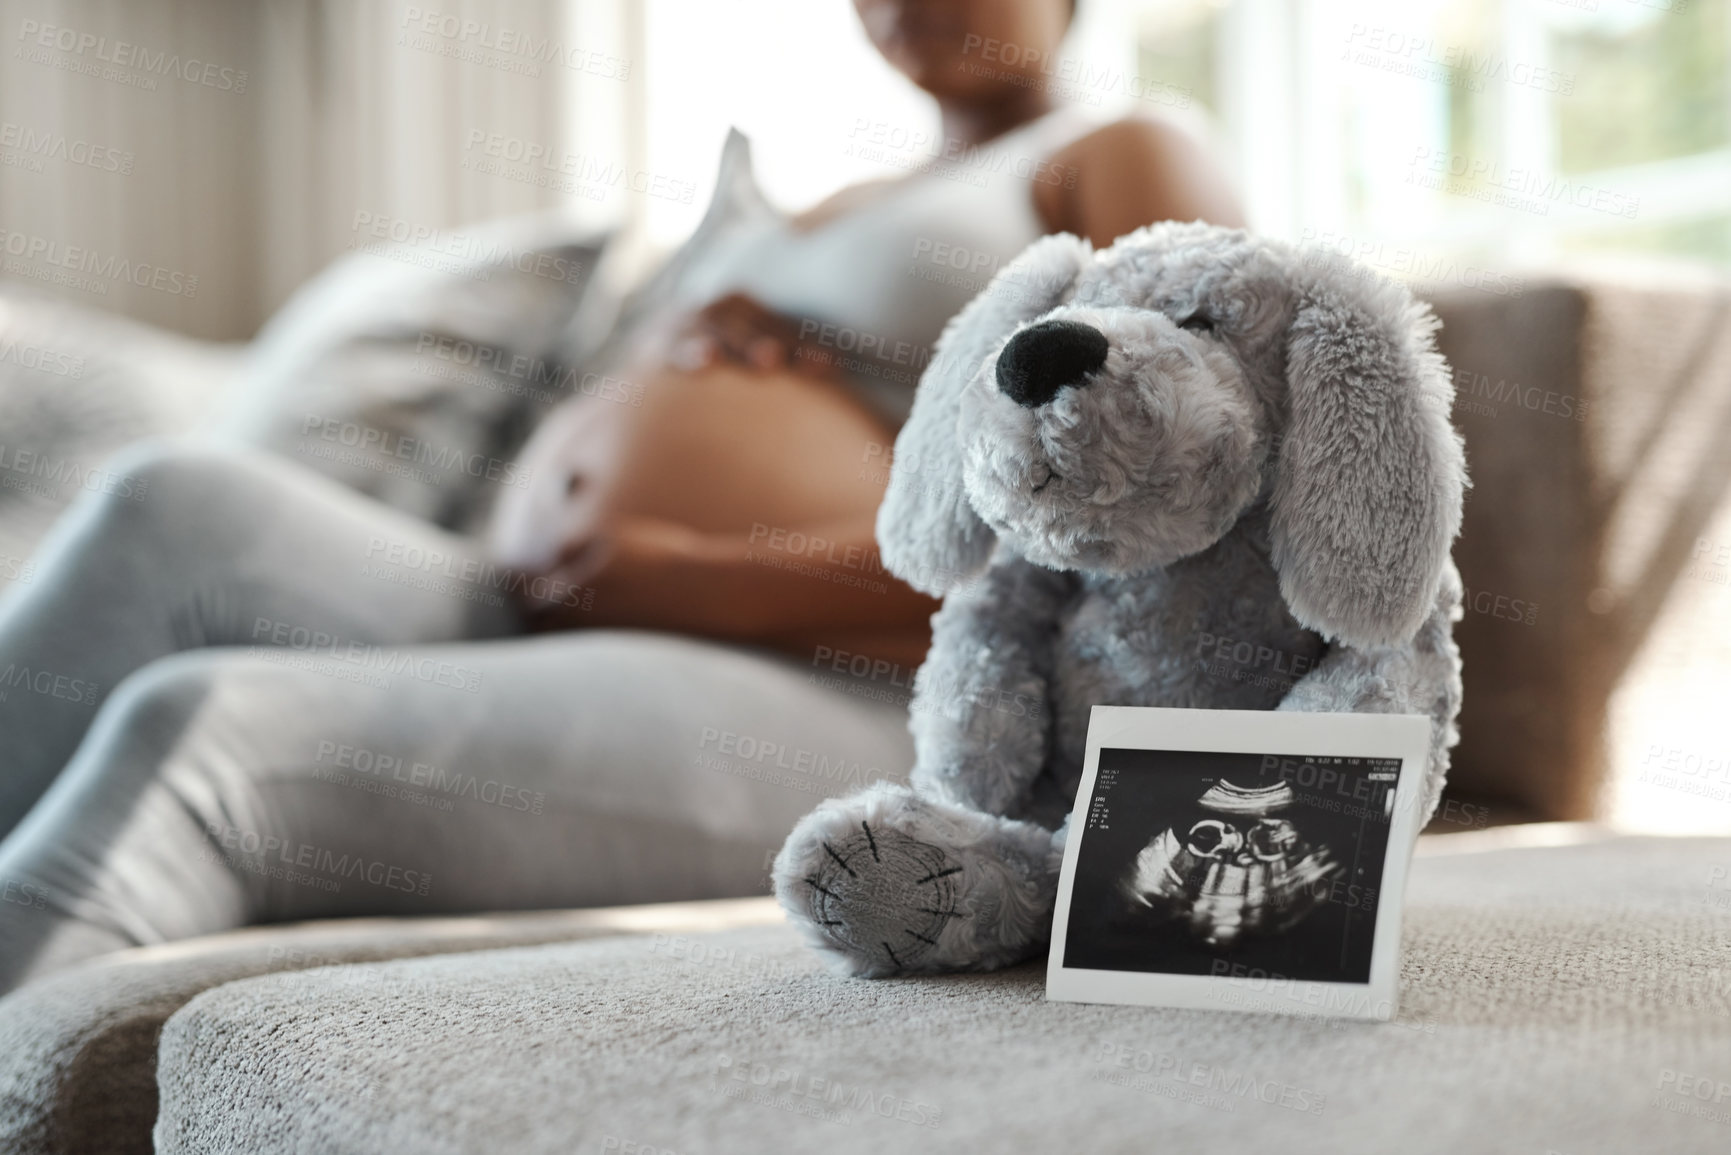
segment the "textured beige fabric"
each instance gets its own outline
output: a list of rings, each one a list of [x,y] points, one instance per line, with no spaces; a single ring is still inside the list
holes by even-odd
[[[1718,278],[1691,285],[1675,275],[1656,285],[1598,276],[1551,276],[1508,298],[1459,288],[1427,293],[1443,325],[1438,344],[1453,369],[1456,395],[1451,417],[1464,437],[1472,482],[1454,555],[1466,588],[1466,615],[1454,630],[1466,673],[1466,689],[1449,788],[1456,795],[1490,807],[1491,821],[1578,818],[1593,814],[1608,766],[1604,741],[1607,703],[1686,577],[1724,582],[1724,569],[1698,563],[1720,540],[1708,528],[1731,492],[1731,346],[1731,288]]]
[[[628,933],[695,932],[780,920],[769,900],[746,899],[534,914],[424,919],[358,919],[257,928],[119,953],[19,990],[0,1001],[0,1151],[8,1155],[116,1155],[151,1152],[150,1130],[157,1114],[155,1059],[157,1037],[166,1019],[198,993],[226,982],[276,971]],[[382,977],[375,967],[361,965],[344,968],[347,981],[364,984]]]
[[[211,1152],[550,1152],[631,1150],[884,1152],[984,1150],[1446,1152],[1725,1152],[1731,1140],[1731,840],[1612,839],[1571,846],[1426,855],[1415,865],[1409,897],[1401,1017],[1393,1024],[1045,1003],[1038,965],[996,975],[876,982],[830,977],[781,925],[674,938],[643,936],[381,964],[365,980],[335,968],[230,983],[192,1001],[163,1029],[157,1150],[174,1155]]]

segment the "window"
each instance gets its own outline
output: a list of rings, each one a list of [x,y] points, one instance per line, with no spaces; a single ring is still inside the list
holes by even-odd
[[[1439,267],[1468,269],[1443,257],[1505,265],[1592,253],[1635,253],[1731,265],[1731,5],[1724,0],[1431,0],[1397,6],[1361,0],[1132,0],[1139,57],[1146,70],[1195,90],[1199,105],[1215,115],[1259,227],[1283,236],[1331,235],[1359,245],[1406,244],[1432,249]]]

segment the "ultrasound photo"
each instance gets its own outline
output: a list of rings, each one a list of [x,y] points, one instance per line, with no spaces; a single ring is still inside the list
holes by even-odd
[[[1279,976],[1303,981],[1365,983],[1370,979],[1376,917],[1400,767],[1398,759],[1105,748],[1081,832],[1063,962],[1065,968],[1247,977]]]

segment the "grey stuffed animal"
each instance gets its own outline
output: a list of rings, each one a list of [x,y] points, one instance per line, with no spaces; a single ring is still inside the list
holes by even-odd
[[[1449,557],[1466,483],[1462,446],[1449,421],[1453,382],[1433,343],[1435,318],[1400,285],[1334,256],[1198,223],[1142,228],[1101,251],[1066,233],[1042,238],[1006,267],[946,328],[900,436],[876,531],[887,569],[944,601],[910,707],[917,756],[908,787],[886,784],[824,803],[796,826],[774,863],[774,888],[792,920],[839,970],[865,976],[1003,967],[1035,954],[1048,940],[1067,818],[1078,786],[1092,704],[1426,714],[1434,720],[1423,813],[1435,810],[1456,736],[1462,680],[1451,624],[1460,617],[1461,583]]]

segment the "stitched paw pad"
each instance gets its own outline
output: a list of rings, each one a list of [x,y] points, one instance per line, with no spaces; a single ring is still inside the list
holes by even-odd
[[[940,939],[949,920],[957,916],[958,879],[964,868],[939,848],[892,829],[862,820],[853,833],[823,839],[817,867],[803,879],[807,915],[835,948],[849,955],[860,973],[888,974],[945,964],[931,955],[940,950]]]
[[[826,801],[797,825],[775,861],[775,890],[791,921],[841,970],[866,977],[998,968],[1022,960],[1048,937],[1058,858],[1051,831],[920,797],[903,787],[881,785],[854,796]]]

